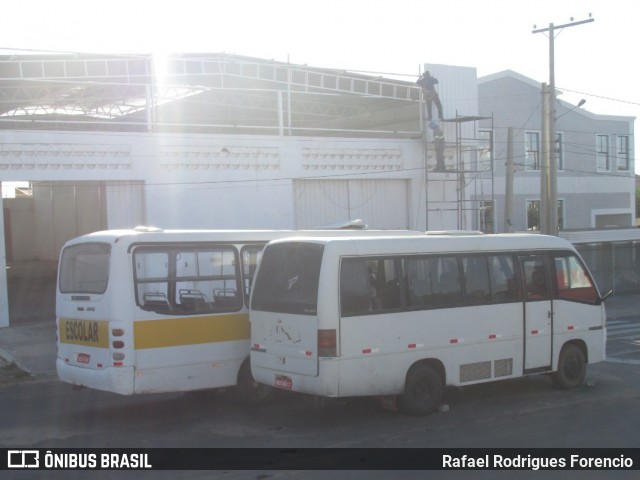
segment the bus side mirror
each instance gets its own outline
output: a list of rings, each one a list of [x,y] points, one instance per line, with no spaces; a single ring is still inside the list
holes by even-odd
[[[599,303],[603,303],[604,302],[613,294],[613,290],[610,290],[604,295],[600,298]]]

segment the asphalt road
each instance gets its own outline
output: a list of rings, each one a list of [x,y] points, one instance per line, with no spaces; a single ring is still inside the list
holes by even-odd
[[[297,448],[309,447],[450,448],[636,448],[640,446],[640,417],[636,414],[640,395],[640,368],[633,364],[606,362],[589,367],[586,385],[574,390],[556,390],[545,375],[447,390],[445,411],[426,417],[410,417],[382,408],[374,399],[357,399],[317,404],[308,397],[284,392],[269,405],[249,410],[239,405],[232,391],[126,397],[84,389],[77,391],[52,379],[34,379],[0,385],[4,408],[0,410],[0,446],[50,448],[191,447],[232,448],[260,447]],[[326,472],[267,472],[222,471],[201,473],[154,472],[154,478],[296,478],[327,478]],[[455,475],[472,472],[428,472],[430,478],[464,478]],[[637,472],[607,472],[606,478],[637,478]],[[403,472],[388,473],[387,478],[412,478]],[[341,472],[337,478],[359,478],[352,472]],[[563,472],[568,479],[570,474],[581,473],[580,478],[592,478],[582,472]]]

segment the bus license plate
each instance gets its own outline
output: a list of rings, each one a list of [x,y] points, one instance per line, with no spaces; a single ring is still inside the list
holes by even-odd
[[[88,364],[90,360],[90,355],[85,353],[79,353],[77,356],[77,362],[80,363],[84,364]]]
[[[275,386],[281,388],[287,389],[291,389],[292,387],[292,379],[288,377],[284,376],[276,376],[275,382]]]

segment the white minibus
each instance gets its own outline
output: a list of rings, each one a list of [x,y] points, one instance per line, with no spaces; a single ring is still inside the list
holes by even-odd
[[[62,382],[127,395],[145,393],[186,391],[238,385],[242,399],[258,399],[269,389],[255,388],[249,366],[249,339],[248,298],[253,276],[264,246],[268,241],[290,235],[379,235],[383,232],[367,231],[225,231],[221,230],[183,231],[141,227],[136,229],[102,231],[78,237],[67,242],[60,253],[56,304],[57,330],[57,373]],[[408,231],[395,234],[417,234]]]
[[[296,238],[275,240],[266,247],[256,275],[251,302],[251,367],[255,381],[283,389],[328,397],[374,396],[395,396],[401,409],[410,414],[421,415],[436,411],[447,385],[460,386],[549,372],[556,384],[567,389],[582,384],[587,364],[602,361],[605,355],[606,329],[603,299],[584,263],[570,243],[560,238],[533,234],[467,235],[438,235],[397,238]]]

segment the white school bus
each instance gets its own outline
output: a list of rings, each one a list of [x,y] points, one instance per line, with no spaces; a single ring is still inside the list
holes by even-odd
[[[576,387],[583,382],[587,365],[604,360],[606,335],[604,301],[584,263],[570,243],[556,237],[528,234],[490,235],[444,235],[407,238],[297,238],[276,240],[267,245],[256,275],[251,304],[251,364],[254,380],[267,385],[325,397],[376,396],[397,396],[399,408],[415,416],[433,412],[440,403],[445,386],[473,384],[548,372],[559,387]]]
[[[238,385],[243,398],[259,399],[265,389],[255,387],[248,363],[250,338],[248,312],[249,293],[257,263],[267,242],[290,235],[380,235],[382,232],[316,231],[303,232],[285,231],[168,231],[142,227],[137,229],[104,231],[81,236],[67,242],[60,253],[56,304],[57,330],[57,373],[62,382],[127,395],[146,393],[186,391]],[[395,232],[408,235],[419,232]]]

